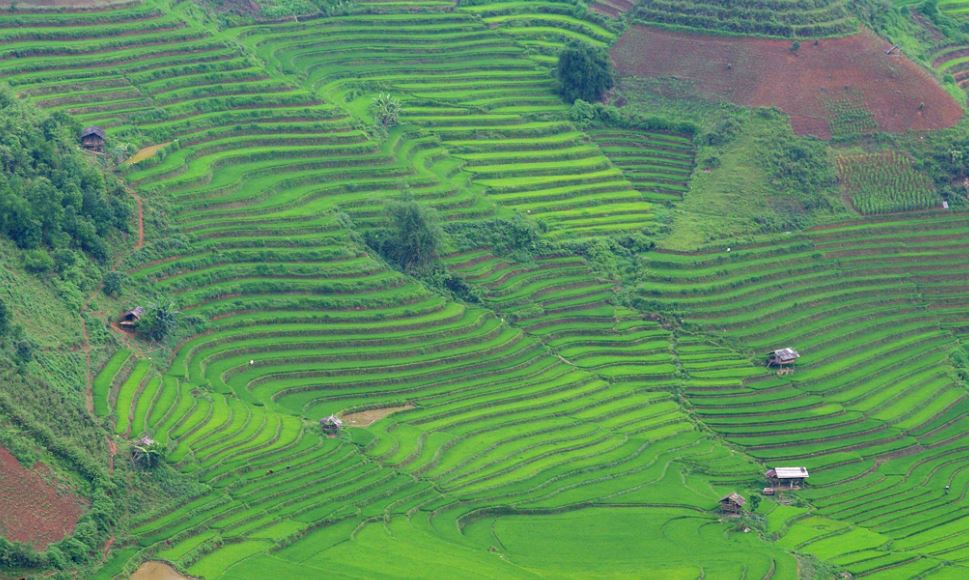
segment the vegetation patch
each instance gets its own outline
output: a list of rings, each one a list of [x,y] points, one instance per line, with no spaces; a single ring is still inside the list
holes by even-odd
[[[844,0],[820,0],[802,1],[776,0],[736,0],[727,4],[713,0],[643,0],[632,14],[633,20],[677,27],[707,30],[735,34],[807,38],[831,36],[853,32],[858,24],[846,11]]]
[[[841,155],[837,157],[838,174],[842,190],[853,208],[863,214],[873,214],[941,207],[941,199],[935,192],[933,183],[925,174],[914,168],[912,158],[905,153],[890,152]]]

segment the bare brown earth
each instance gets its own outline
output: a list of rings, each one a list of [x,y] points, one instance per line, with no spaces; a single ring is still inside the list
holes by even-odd
[[[131,575],[131,580],[187,580],[187,577],[181,574],[171,566],[166,563],[158,561],[146,561]]]
[[[62,485],[56,484],[54,474],[45,466],[39,462],[28,470],[8,451],[0,446],[0,535],[10,540],[29,544],[38,550],[42,550],[72,533],[83,510],[81,500]]]
[[[618,17],[632,9],[635,5],[635,0],[597,0],[589,6],[593,11],[603,15],[614,17]]]
[[[379,408],[343,415],[344,424],[350,427],[366,427],[383,418],[400,411],[412,409],[415,407],[409,404],[402,406]]]
[[[700,96],[755,107],[777,107],[788,114],[796,132],[829,139],[831,134],[829,103],[849,98],[861,100],[880,130],[888,132],[923,131],[951,127],[962,117],[961,107],[940,87],[931,74],[897,51],[887,55],[890,44],[867,31],[846,37],[801,42],[800,49],[792,53],[790,40],[717,36],[669,31],[634,25],[628,29],[610,51],[619,74],[655,78],[679,78]]]

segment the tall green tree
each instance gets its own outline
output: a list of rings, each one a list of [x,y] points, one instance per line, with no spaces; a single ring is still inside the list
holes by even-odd
[[[443,234],[436,212],[423,206],[410,198],[399,201],[392,201],[387,204],[385,215],[386,221],[385,227],[368,234],[367,243],[376,250],[389,262],[411,275],[423,275],[433,270],[436,264]]]
[[[556,72],[560,94],[566,102],[571,104],[578,99],[589,102],[598,101],[614,84],[613,74],[608,55],[604,50],[597,49],[587,44],[579,42],[572,42],[563,49],[559,56]]]

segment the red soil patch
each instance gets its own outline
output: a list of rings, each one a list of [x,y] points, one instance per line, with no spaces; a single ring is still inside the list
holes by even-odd
[[[961,118],[962,109],[936,82],[930,74],[898,52],[887,55],[890,44],[867,31],[847,37],[802,42],[797,54],[791,53],[791,41],[771,39],[728,37],[674,32],[634,25],[626,31],[610,52],[620,74],[647,77],[674,77],[686,81],[703,97],[726,100],[746,106],[775,106],[789,114],[795,132],[827,139],[831,138],[830,103],[857,98],[872,115],[879,129],[888,132],[921,131],[951,127]]]
[[[597,0],[589,7],[595,12],[606,16],[617,17],[627,12],[633,8],[635,4],[634,0]]]
[[[59,541],[71,533],[83,511],[81,501],[68,490],[53,483],[55,478],[48,468],[39,462],[30,469],[23,467],[11,453],[0,446],[0,535],[12,540],[27,543],[40,550],[55,542]]]

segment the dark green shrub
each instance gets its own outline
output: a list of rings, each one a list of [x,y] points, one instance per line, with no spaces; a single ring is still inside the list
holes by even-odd
[[[386,206],[384,227],[368,233],[366,237],[367,244],[392,264],[411,275],[426,275],[433,270],[437,260],[443,232],[439,224],[436,212],[419,204],[410,198],[399,201],[391,201]]]
[[[153,341],[160,342],[174,333],[178,326],[178,319],[179,313],[173,303],[164,303],[155,306],[149,307],[146,312],[136,325],[135,330],[140,337]]]
[[[606,52],[583,43],[572,42],[563,49],[559,56],[556,72],[560,94],[567,103],[573,103],[577,98],[591,103],[600,100],[607,90],[613,87],[614,80],[608,56]]]
[[[46,273],[53,269],[54,265],[54,261],[48,253],[42,249],[36,249],[25,252],[23,256],[24,264],[25,269],[29,272],[37,274]]]
[[[108,296],[115,297],[121,294],[123,290],[125,282],[125,277],[123,273],[116,271],[106,273],[103,279],[103,292]]]

